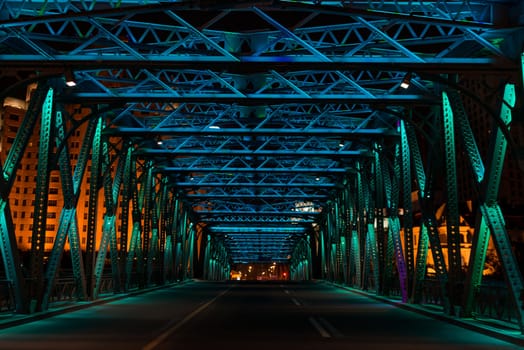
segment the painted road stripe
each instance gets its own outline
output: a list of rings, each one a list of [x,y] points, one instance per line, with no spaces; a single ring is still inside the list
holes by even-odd
[[[230,288],[229,288],[218,295],[192,312],[183,319],[169,328],[143,347],[142,350],[151,350],[158,346],[170,336],[177,330],[208,307],[219,298],[228,292]]]
[[[309,319],[310,322],[313,326],[320,334],[323,338],[330,338],[331,336],[329,332],[317,321],[314,317],[310,316]]]
[[[291,299],[293,303],[297,306],[302,306],[302,305],[296,298],[292,297]]]
[[[325,319],[321,317],[318,318],[319,321],[328,331],[334,338],[342,338],[343,336],[343,334],[336,328],[330,323]]]

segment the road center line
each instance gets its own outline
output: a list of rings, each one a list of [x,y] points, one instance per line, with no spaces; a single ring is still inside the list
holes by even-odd
[[[170,336],[177,330],[208,307],[219,298],[228,292],[231,288],[228,288],[212,299],[206,303],[202,305],[185,317],[180,321],[169,328],[143,347],[142,350],[152,350],[164,341]]]
[[[323,338],[331,338],[331,336],[329,332],[312,316],[310,316],[309,319],[310,322],[314,327],[320,334]]]
[[[301,306],[303,305],[295,298],[293,296],[291,299],[292,301],[295,305],[300,307]]]
[[[342,333],[324,318],[320,317],[318,320],[329,332],[334,338],[339,338],[343,337]]]

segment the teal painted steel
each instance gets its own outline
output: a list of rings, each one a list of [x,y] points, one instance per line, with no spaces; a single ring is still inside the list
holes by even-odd
[[[40,126],[39,153],[38,158],[36,188],[33,225],[31,243],[30,280],[29,284],[30,306],[30,311],[33,312],[41,311],[44,291],[43,269],[44,263],[44,250],[45,246],[47,209],[50,173],[51,167],[52,140],[54,139],[54,133],[55,125],[53,111],[54,113],[54,91],[51,87],[42,106]]]
[[[402,225],[404,241],[404,249],[407,273],[407,293],[409,298],[411,294],[413,282],[413,277],[415,269],[414,262],[414,246],[413,223],[412,193],[411,160],[411,154],[406,129],[405,121],[400,121],[400,130],[401,138],[400,143],[401,159],[400,170],[401,172],[400,183],[401,181],[402,205],[403,210],[402,217],[403,224]]]
[[[89,188],[88,215],[86,245],[85,274],[86,272],[86,286],[88,293],[88,297],[92,297],[95,286],[95,276],[94,269],[95,265],[96,243],[98,227],[97,218],[98,210],[99,190],[102,186],[101,178],[103,157],[101,148],[102,146],[102,130],[103,124],[102,115],[96,118],[97,121],[92,143],[91,148],[91,176]]]
[[[460,223],[459,204],[457,182],[457,169],[456,158],[455,135],[455,125],[453,108],[446,92],[443,92],[443,120],[446,179],[446,219],[447,237],[448,259],[448,282],[450,290],[453,290],[463,283],[461,248],[460,244],[462,239],[459,229]],[[452,305],[461,305],[460,297],[456,296],[455,293],[449,292]],[[454,314],[454,307],[449,310]]]

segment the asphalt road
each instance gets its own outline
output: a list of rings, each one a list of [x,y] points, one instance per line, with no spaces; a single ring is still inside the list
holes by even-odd
[[[51,349],[55,350],[66,349],[111,349],[142,350],[165,349],[243,349],[247,350],[342,349],[401,349],[405,350],[446,349],[522,349],[517,346],[444,322],[373,300],[323,283],[288,284],[274,283],[215,283],[197,281],[144,294],[6,329],[0,331],[0,349]]]

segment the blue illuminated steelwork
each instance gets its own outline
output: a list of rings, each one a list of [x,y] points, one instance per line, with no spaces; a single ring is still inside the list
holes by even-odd
[[[34,309],[47,308],[65,240],[69,236],[78,298],[96,298],[101,290],[104,268],[110,266],[114,292],[193,277],[198,272],[212,281],[227,279],[233,263],[277,261],[289,265],[292,280],[311,279],[317,262],[323,278],[388,295],[399,289],[404,302],[421,302],[430,248],[443,311],[451,313],[453,303],[470,316],[473,306],[473,290],[482,280],[482,268],[490,235],[495,239],[514,301],[523,282],[510,253],[497,196],[506,143],[511,143],[508,126],[516,96],[508,89],[501,114],[492,116],[497,122],[490,161],[483,164],[463,99],[472,96],[460,79],[472,79],[482,85],[484,76],[505,81],[520,79],[520,53],[511,51],[521,28],[509,19],[501,20],[498,1],[281,1],[239,2],[232,6],[190,1],[25,1],[9,0],[0,2],[0,79],[11,82],[22,77],[53,85],[53,102],[44,103],[45,83],[37,89],[3,168],[0,226],[1,249],[6,273],[15,286],[18,311],[29,310],[29,295]],[[15,248],[16,240],[8,200],[18,165],[44,105],[36,203],[30,289],[25,288]],[[480,189],[478,216],[464,302],[451,297],[449,285],[461,281],[461,246],[457,229],[458,210],[456,138],[460,138],[473,170],[472,184]],[[64,209],[47,271],[41,271],[47,180],[53,168],[59,169],[63,184]],[[85,262],[80,254],[76,210],[79,193],[89,189]],[[83,121],[89,124],[74,173],[68,164],[67,137]],[[449,187],[447,245],[441,245],[435,195],[440,187]],[[79,106],[92,114],[80,121],[66,115]],[[60,77],[70,71],[78,85],[70,89]],[[48,141],[65,144],[55,157]],[[491,110],[490,101],[472,101],[476,107]],[[399,87],[407,73],[412,79],[407,90]],[[415,233],[415,209],[420,223],[417,248]],[[440,179],[439,166],[446,167],[447,183]],[[89,188],[82,188],[83,178],[90,176]],[[450,259],[446,267],[444,249]]]

